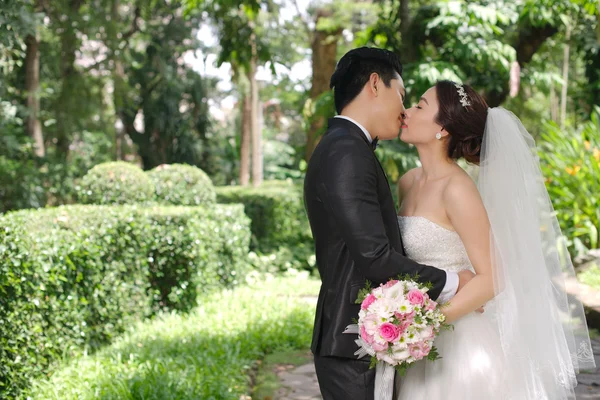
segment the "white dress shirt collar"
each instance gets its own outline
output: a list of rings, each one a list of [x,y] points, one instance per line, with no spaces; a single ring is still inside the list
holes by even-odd
[[[359,123],[353,119],[349,117],[341,115],[338,115],[333,118],[339,118],[347,120],[353,123],[360,128],[370,143],[372,143],[372,138],[368,131]]]

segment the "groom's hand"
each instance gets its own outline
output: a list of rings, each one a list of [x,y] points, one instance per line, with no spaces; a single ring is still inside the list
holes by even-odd
[[[472,271],[468,270],[463,270],[459,272],[458,271],[459,281],[459,285],[457,291],[457,292],[461,290],[469,281],[473,279],[475,275]]]
[[[457,292],[461,290],[471,279],[473,279],[475,275],[472,271],[468,270],[463,270],[459,272],[458,271],[459,280],[459,284]],[[483,306],[477,310],[476,311],[480,313],[484,313],[484,309]]]

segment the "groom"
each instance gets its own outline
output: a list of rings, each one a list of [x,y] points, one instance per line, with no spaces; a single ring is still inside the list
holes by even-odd
[[[430,297],[445,303],[472,277],[469,272],[459,275],[417,263],[405,257],[392,195],[384,172],[374,152],[377,140],[397,139],[402,124],[405,90],[402,78],[402,67],[398,57],[389,51],[363,47],[351,51],[343,56],[331,78],[330,85],[334,89],[335,107],[339,115],[329,121],[328,130],[316,148],[309,162],[304,185],[305,204],[315,243],[316,257],[322,283],[317,305],[312,344],[316,371],[324,400],[365,400],[374,398],[375,369],[369,369],[369,359],[357,360],[354,352],[359,348],[354,342],[356,336],[342,333],[358,314],[360,306],[355,303],[358,293],[368,279],[376,286],[400,274],[418,274],[422,283],[431,282],[433,287],[429,292]]]

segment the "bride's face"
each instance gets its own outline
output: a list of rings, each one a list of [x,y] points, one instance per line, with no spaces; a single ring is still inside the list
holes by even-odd
[[[423,94],[418,103],[412,107],[406,110],[404,122],[400,138],[403,142],[411,144],[421,144],[430,142],[436,140],[436,134],[442,130],[441,126],[435,122],[438,111],[438,101],[435,87],[432,87]]]

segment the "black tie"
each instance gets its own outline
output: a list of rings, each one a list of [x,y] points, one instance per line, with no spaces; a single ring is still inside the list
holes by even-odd
[[[371,143],[372,149],[375,150],[377,148],[379,139],[377,138],[379,137],[377,137],[373,139]]]

